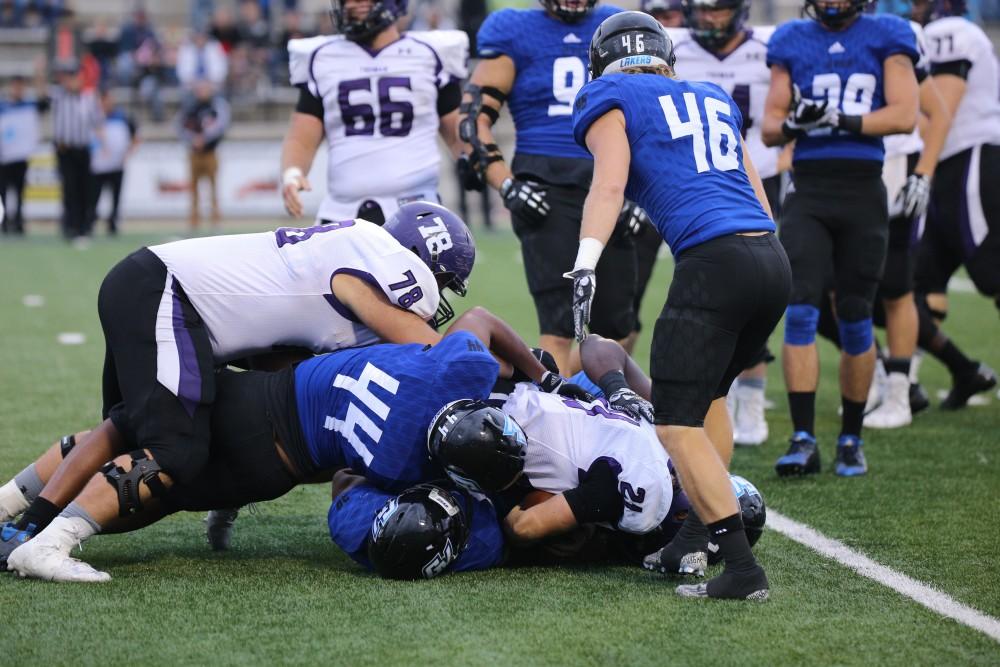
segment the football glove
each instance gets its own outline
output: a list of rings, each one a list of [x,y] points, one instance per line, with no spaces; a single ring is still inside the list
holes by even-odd
[[[568,382],[564,377],[546,370],[537,384],[542,391],[548,393],[554,393],[564,397],[571,398],[588,402],[595,400],[595,397],[582,387],[576,384]]]
[[[563,277],[573,280],[573,306],[574,333],[577,341],[582,342],[586,336],[585,329],[591,318],[591,309],[596,290],[596,278],[594,270],[582,268],[563,274]]]
[[[898,209],[906,218],[915,219],[920,217],[926,212],[930,197],[930,178],[925,175],[915,173],[908,176],[907,180],[897,197],[894,208]]]
[[[837,127],[839,112],[836,108],[830,109],[828,98],[818,101],[802,97],[799,87],[793,83],[793,92],[792,107],[781,128],[787,136],[803,136],[813,130],[823,127]]]
[[[483,191],[485,187],[485,183],[476,168],[475,157],[463,154],[459,156],[456,165],[456,169],[459,182],[464,190],[473,191]]]
[[[536,189],[529,183],[513,178],[507,178],[501,185],[499,192],[503,200],[505,207],[513,213],[521,216],[532,225],[536,226],[542,224],[549,213],[550,207],[546,199],[545,192]]]
[[[623,201],[623,205],[616,223],[614,236],[619,237],[632,237],[641,233],[643,229],[643,224],[648,224],[650,220],[646,213],[638,204],[627,199]]]
[[[650,423],[653,423],[653,407],[651,403],[638,395],[632,389],[624,388],[616,391],[608,397],[608,401],[611,407],[626,414],[636,420],[644,420]]]

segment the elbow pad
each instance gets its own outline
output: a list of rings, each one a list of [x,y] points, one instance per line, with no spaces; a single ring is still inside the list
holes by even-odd
[[[592,463],[583,482],[576,488],[568,490],[563,494],[579,524],[602,523],[617,524],[624,512],[624,501],[618,489],[618,474],[621,468],[617,462],[610,458],[602,457]]]

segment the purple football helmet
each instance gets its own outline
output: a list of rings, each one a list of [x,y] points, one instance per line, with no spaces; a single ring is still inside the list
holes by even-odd
[[[441,205],[425,201],[406,203],[382,225],[402,246],[411,250],[420,257],[436,277],[440,289],[447,287],[460,296],[465,296],[467,292],[467,282],[474,265],[476,249],[472,234],[461,218]],[[438,310],[432,322],[436,329],[454,317],[454,311],[442,293]]]
[[[331,0],[331,15],[338,32],[344,35],[346,39],[359,43],[366,43],[370,41],[380,32],[406,14],[407,8],[407,0],[375,0],[372,5],[366,17],[362,19],[352,19],[344,7],[344,0]]]

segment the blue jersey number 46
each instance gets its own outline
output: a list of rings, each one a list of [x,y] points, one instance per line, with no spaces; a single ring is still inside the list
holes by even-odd
[[[673,95],[663,95],[658,98],[673,140],[692,137],[692,149],[697,172],[702,173],[713,167],[721,172],[740,168],[738,148],[738,140],[731,125],[721,118],[724,116],[732,119],[732,111],[728,102],[713,97],[704,97],[700,109],[696,94],[692,92],[685,92],[682,97],[686,120],[681,120]],[[706,146],[704,129],[707,124],[708,130],[708,146]]]

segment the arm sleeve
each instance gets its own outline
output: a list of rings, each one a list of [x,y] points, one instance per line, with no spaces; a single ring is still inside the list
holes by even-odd
[[[621,466],[614,458],[602,457],[595,460],[590,466],[582,483],[577,487],[564,492],[564,496],[578,524],[599,523],[617,524],[623,515],[624,505],[622,496],[618,490],[618,475],[621,471]]]
[[[880,51],[880,59],[883,61],[891,56],[899,54],[906,55],[915,65],[921,60],[914,31],[904,19],[891,15],[883,14],[879,16],[882,22],[882,29],[883,41]]]
[[[490,14],[479,28],[476,41],[478,57],[485,59],[490,59],[505,55],[514,59],[514,50],[512,46],[511,20],[514,15],[514,10],[505,9]]]
[[[299,89],[299,97],[294,111],[314,116],[323,122],[324,116],[324,111],[322,99],[312,94],[306,82],[296,85]]]
[[[461,83],[457,80],[453,80],[438,90],[437,109],[438,116],[443,116],[458,108],[460,105],[462,94]]]
[[[604,78],[599,78],[587,83],[580,91],[575,99],[573,113],[573,128],[574,138],[579,145],[586,149],[586,134],[592,124],[605,114],[615,108],[623,109],[622,99],[616,84]]]

